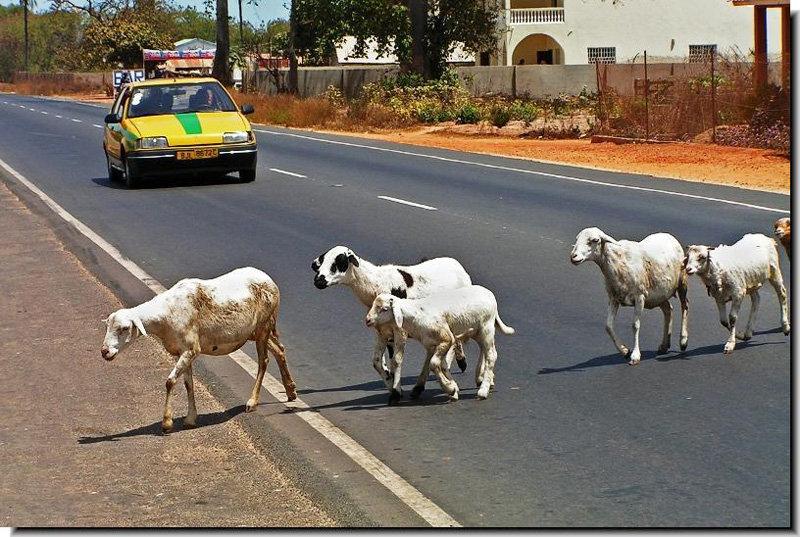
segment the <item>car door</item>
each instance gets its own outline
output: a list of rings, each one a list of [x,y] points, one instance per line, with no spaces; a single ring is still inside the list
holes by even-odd
[[[112,106],[110,113],[115,115],[119,121],[112,123],[107,123],[105,128],[104,143],[108,154],[116,159],[120,159],[123,134],[121,123],[122,113],[129,94],[129,88],[127,87],[120,92],[116,100]]]

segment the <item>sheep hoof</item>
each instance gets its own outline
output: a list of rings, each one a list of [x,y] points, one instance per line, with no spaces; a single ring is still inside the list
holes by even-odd
[[[480,400],[486,400],[488,397],[488,390],[484,391],[483,390],[479,390],[477,393],[477,398]]]
[[[790,333],[790,326],[788,323],[782,326],[784,335],[789,335]]]
[[[658,348],[657,352],[657,356],[658,355],[668,354],[670,351],[670,345],[662,345]]]
[[[467,364],[466,359],[461,358],[463,359],[457,359],[457,363],[462,373],[467,370]]]
[[[173,422],[170,418],[170,420],[162,420],[162,431],[165,435],[171,432],[173,428]]]
[[[630,356],[631,352],[627,347],[623,346],[619,348],[619,350],[622,356],[626,358],[627,358]]]
[[[412,390],[410,397],[413,399],[418,399],[422,392],[424,391],[425,387],[423,386],[415,386]]]
[[[287,399],[289,402],[293,401],[297,399],[297,396],[295,386],[290,388],[286,390]]]
[[[449,395],[449,401],[458,401],[459,397],[459,394],[458,389],[455,389],[452,394]]]
[[[184,428],[187,429],[193,429],[197,427],[196,422],[194,421],[190,421],[187,419],[185,419],[184,422]]]
[[[748,334],[737,335],[737,338],[743,341],[747,341],[751,339],[752,339],[752,334],[746,333]]]
[[[246,412],[252,412],[256,410],[258,405],[258,403],[252,400],[251,400],[247,402],[246,407]]]
[[[726,344],[724,348],[723,352],[725,355],[729,355],[733,353],[735,346]]]
[[[687,351],[686,350],[688,346],[688,340],[681,342],[680,347],[681,352]]]
[[[720,323],[724,328],[729,329],[730,329],[730,327],[728,321],[724,321],[720,320]]]
[[[393,405],[399,402],[402,398],[402,391],[396,390],[391,390],[388,403],[390,404],[388,405]]]

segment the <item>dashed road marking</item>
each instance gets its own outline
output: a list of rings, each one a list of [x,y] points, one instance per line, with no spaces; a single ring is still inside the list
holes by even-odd
[[[55,115],[56,118],[62,118],[62,116],[60,115]]]
[[[45,115],[49,115],[49,113],[45,111],[40,111],[41,114]]]
[[[388,201],[410,206],[427,210],[432,211],[436,211],[439,210],[435,207],[417,203],[397,198],[382,195],[377,198]]]
[[[297,173],[284,170],[275,168],[270,168],[270,171],[276,172],[277,173],[299,178],[308,178],[306,177],[308,176]]]
[[[82,123],[82,120],[74,118],[71,118],[71,121],[79,123]]]
[[[326,143],[418,157],[447,162],[498,170],[527,174],[607,187],[640,191],[715,202],[782,214],[790,214],[791,211],[725,199],[674,191],[594,180],[571,176],[491,164],[480,162],[389,148],[372,146],[364,144],[319,138],[310,136],[287,132],[279,132],[260,129],[253,129],[259,132],[274,135],[292,137],[310,140],[322,143]]]
[[[299,398],[292,402],[284,402],[283,404],[332,443],[433,527],[461,527],[458,522],[369,451]],[[37,196],[61,218],[90,240],[109,255],[157,295],[167,290],[162,284],[133,261],[124,256],[119,250],[66,210],[30,181],[1,159],[0,166]],[[231,358],[247,372],[254,379],[257,373],[257,365],[253,359],[240,349],[230,354]],[[281,402],[285,396],[284,386],[270,374],[266,372],[262,385],[272,396]]]
[[[93,126],[97,128],[101,128],[102,130],[103,126],[98,124],[93,124]]]

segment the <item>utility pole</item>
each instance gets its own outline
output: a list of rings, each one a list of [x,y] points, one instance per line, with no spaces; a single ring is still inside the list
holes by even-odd
[[[291,0],[289,23],[289,41],[288,45],[289,69],[287,83],[289,93],[294,94],[298,93],[298,63],[295,46],[297,30],[297,8],[296,6],[297,0]]]

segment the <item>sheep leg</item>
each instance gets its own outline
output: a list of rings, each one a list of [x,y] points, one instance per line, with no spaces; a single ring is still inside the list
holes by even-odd
[[[480,344],[485,363],[483,378],[477,393],[478,399],[484,399],[488,398],[489,392],[494,382],[494,368],[497,358],[497,354],[493,335],[483,339]]]
[[[450,361],[447,365],[449,372],[449,368],[452,361],[452,356],[454,355],[457,363],[462,373],[467,369],[467,364],[465,355],[463,349],[463,342],[457,339],[453,348],[453,355],[450,355]]]
[[[395,338],[395,348],[393,357],[389,364],[390,369],[388,374],[387,385],[390,391],[389,404],[392,405],[402,399],[402,391],[401,382],[402,376],[401,372],[402,362],[404,357],[405,339]]]
[[[184,421],[184,426],[187,428],[192,428],[196,427],[197,414],[193,382],[193,375],[191,363],[186,369],[183,374],[184,384],[186,389],[188,402],[188,410],[187,415]]]
[[[685,273],[682,273],[681,281],[678,287],[678,292],[681,308],[681,330],[680,347],[681,351],[685,351],[688,345],[688,277]]]
[[[755,321],[760,303],[760,296],[757,289],[750,293],[751,303],[751,308],[747,324],[743,333],[737,334],[737,338],[746,341],[752,338]]]
[[[379,333],[376,336],[373,354],[373,366],[374,368],[386,385],[387,389],[391,389],[391,385],[389,379],[389,371],[385,369],[383,362],[383,356],[386,349],[388,341]]]
[[[631,365],[637,365],[640,361],[641,357],[639,340],[641,321],[641,317],[644,307],[644,296],[640,295],[635,298],[634,305],[633,335],[634,337],[634,347],[631,353],[629,363]]]
[[[256,410],[259,403],[262,384],[269,360],[269,356],[267,350],[267,341],[265,337],[256,341],[256,346],[258,358],[258,370],[253,388],[252,388],[250,397],[246,404],[246,412],[252,412]]]
[[[660,307],[664,316],[664,322],[662,342],[657,352],[659,354],[664,354],[668,353],[671,345],[672,325],[672,318],[673,308],[670,302],[666,300]]]
[[[278,331],[273,329],[273,333],[267,341],[267,346],[272,353],[274,355],[280,371],[282,384],[284,386],[288,401],[293,401],[297,398],[296,389],[296,385],[290,373],[286,359],[284,346],[280,343]]]
[[[726,303],[718,298],[716,302],[718,308],[719,316],[720,321],[721,325],[727,329],[731,329],[728,320],[728,315],[726,309]]]
[[[437,376],[442,390],[449,396],[451,400],[458,400],[459,396],[458,384],[448,376],[446,369],[447,360],[446,356],[452,346],[452,342],[441,342],[433,350],[428,352],[428,355],[425,360],[430,363],[430,367]]]
[[[775,290],[779,300],[781,311],[781,320],[783,332],[787,336],[790,332],[790,323],[788,317],[788,312],[787,295],[785,287],[783,283],[783,278],[779,266],[776,266],[772,268],[770,276],[770,282]]]
[[[430,360],[426,359],[423,364],[423,367],[414,387],[411,393],[411,399],[417,399],[424,390],[430,372],[431,364]]]
[[[172,392],[175,384],[186,368],[190,366],[197,353],[193,349],[182,353],[172,371],[166,381],[166,394],[165,403],[162,421],[162,431],[166,433],[171,431],[173,426],[172,399]]]
[[[736,324],[740,307],[744,296],[735,296],[732,301],[731,308],[728,321],[730,329],[730,335],[724,347],[724,354],[731,354],[734,350],[736,342]]]
[[[476,365],[475,375],[475,379],[476,387],[480,388],[484,378],[485,364],[485,353],[481,347],[478,361]]]
[[[614,328],[614,323],[620,304],[613,300],[610,300],[608,310],[606,324],[606,330],[619,352],[625,357],[627,357],[629,350],[616,335]]]

